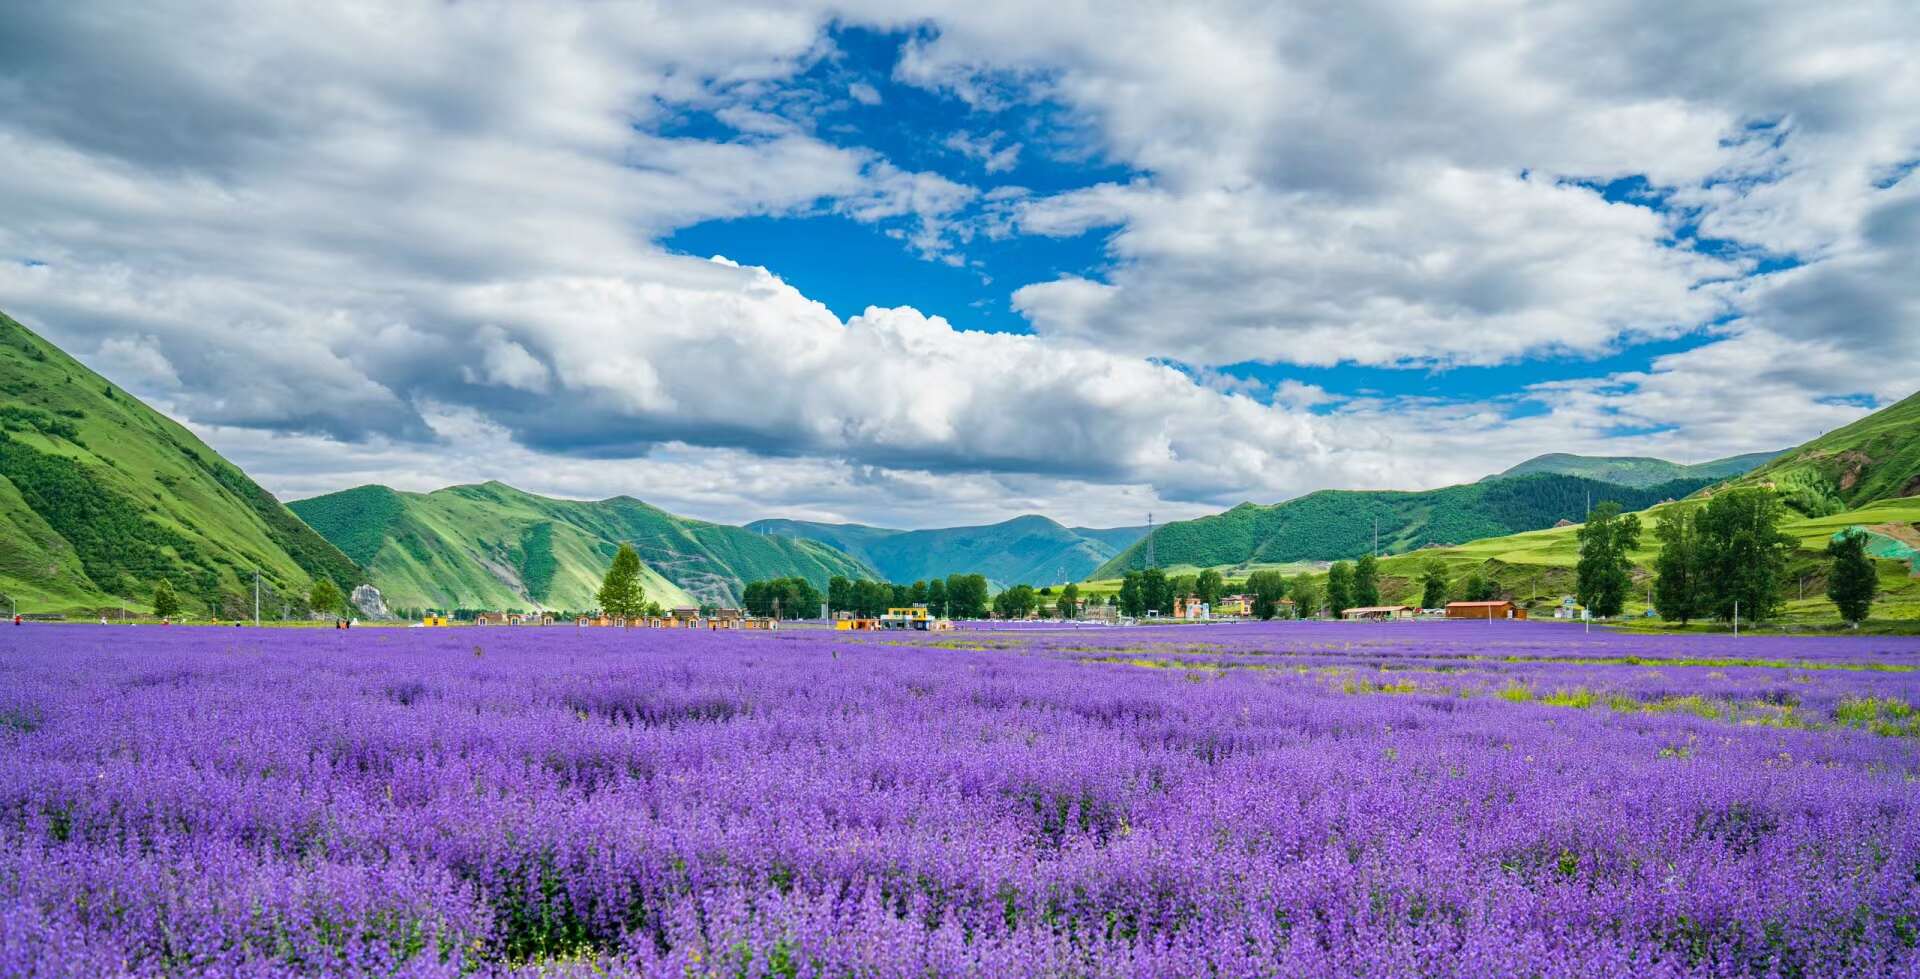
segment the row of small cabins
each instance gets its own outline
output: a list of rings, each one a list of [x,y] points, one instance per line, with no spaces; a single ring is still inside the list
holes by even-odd
[[[773,618],[750,616],[739,608],[716,608],[705,614],[697,607],[677,607],[662,615],[654,616],[620,617],[603,615],[581,615],[574,618],[576,627],[635,628],[676,628],[722,630],[775,630],[778,624]],[[481,626],[550,626],[556,624],[556,617],[549,613],[483,612],[475,615],[474,624]],[[445,616],[426,616],[420,624],[430,627],[451,626],[452,620]]]
[[[1342,613],[1342,619],[1362,621],[1410,620],[1420,618],[1472,619],[1476,620],[1527,619],[1527,610],[1508,600],[1450,602],[1442,609],[1422,609],[1408,605],[1365,606],[1346,609]],[[1175,598],[1171,619],[1183,621],[1247,618],[1253,616],[1253,595],[1228,595],[1211,604],[1194,599]],[[1110,606],[1092,605],[1081,612],[1081,619],[1088,621],[1120,618],[1117,610]],[[1295,602],[1291,599],[1282,598],[1277,601],[1280,618],[1291,618]]]
[[[1349,608],[1342,612],[1343,619],[1360,621],[1409,620],[1419,618],[1434,618],[1480,620],[1523,620],[1528,618],[1528,611],[1509,600],[1491,600],[1487,601],[1458,601],[1449,603],[1441,609],[1421,609],[1407,605],[1370,606]]]
[[[738,608],[718,608],[705,615],[696,607],[678,607],[661,616],[617,617],[602,615],[580,615],[573,620],[576,627],[776,630],[779,624],[774,618],[749,616]],[[1527,610],[1508,600],[1450,602],[1443,609],[1421,609],[1408,605],[1363,606],[1343,610],[1343,619],[1361,621],[1384,621],[1429,618],[1484,620],[1525,620],[1528,616]],[[890,608],[879,617],[862,617],[843,612],[835,614],[834,629],[842,631],[944,631],[952,628],[951,621],[934,616],[925,606]],[[1176,598],[1171,619],[1187,621],[1246,617],[1252,614],[1252,596],[1230,595],[1213,604]],[[474,619],[476,626],[555,625],[555,616],[543,613],[480,612]],[[1090,605],[1081,614],[1084,620],[1095,621],[1118,614],[1112,606]],[[427,616],[422,626],[448,626],[452,622],[444,616]],[[1292,599],[1279,599],[1283,618],[1292,609]]]

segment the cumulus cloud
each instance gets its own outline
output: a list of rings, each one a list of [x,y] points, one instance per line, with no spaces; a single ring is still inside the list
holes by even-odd
[[[818,11],[788,4],[269,6],[180,0],[96,16],[70,4],[21,3],[0,28],[0,257],[0,305],[189,422],[280,491],[302,495],[378,478],[412,488],[490,476],[569,496],[639,495],[714,518],[793,515],[920,524],[1037,510],[1112,523],[1331,486],[1427,486],[1477,477],[1545,449],[1719,454],[1784,445],[1861,412],[1831,396],[1897,397],[1915,358],[1915,109],[1911,22],[1868,4],[1841,16],[1770,6],[1735,19],[1657,3],[1633,10],[1168,6],[1114,12],[990,3]],[[984,110],[1045,101],[1130,177],[1061,192],[989,191],[821,137],[791,82],[827,56],[829,24],[914,26],[895,79],[953,93]],[[926,259],[960,265],[977,238],[1104,234],[1105,263],[1024,284],[1012,297],[1033,335],[959,331],[933,309],[871,308],[844,321],[769,270],[665,252],[660,237],[703,220],[825,214],[874,225]],[[1714,340],[1633,372],[1539,385],[1489,403],[1359,398],[1307,380],[1253,385],[1209,369],[1250,360],[1441,367],[1604,352],[1625,341],[1706,331]],[[985,125],[944,139],[991,175],[1042,149]],[[728,137],[688,138],[662,125],[692,110],[730,126]],[[1643,175],[1659,200],[1607,200],[1598,182]],[[845,97],[872,105],[879,91],[855,81]]]
[[[1092,337],[1133,350],[1176,350],[1206,362],[1490,363],[1537,355],[1602,353],[1627,340],[1694,329],[1731,313],[1720,285],[1779,253],[1819,262],[1854,235],[1889,177],[1920,156],[1920,28],[1902,3],[1852,4],[1844,14],[1805,5],[1752,5],[1740,11],[1650,3],[1463,8],[1455,4],[1197,4],[1136,8],[1121,17],[1060,4],[1037,11],[983,1],[943,10],[937,32],[914,41],[896,74],[903,80],[984,104],[1023,98],[1064,103],[1086,119],[1104,154],[1152,176],[1130,185],[1100,185],[1027,201],[1015,217],[1026,233],[1069,236],[1112,226],[1110,273],[1029,284],[1015,302],[1041,332]],[[1642,177],[1656,193],[1649,201],[1606,201],[1588,185]],[[1700,238],[1724,239],[1724,247],[1695,248]]]

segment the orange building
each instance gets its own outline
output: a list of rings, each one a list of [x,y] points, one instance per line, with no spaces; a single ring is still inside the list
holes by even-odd
[[[1445,607],[1445,617],[1451,619],[1474,619],[1478,620],[1511,619],[1523,620],[1527,618],[1526,610],[1515,605],[1511,600],[1498,600],[1469,602],[1465,601],[1450,602]]]

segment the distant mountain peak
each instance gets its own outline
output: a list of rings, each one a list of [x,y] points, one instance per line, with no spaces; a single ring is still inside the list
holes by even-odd
[[[1777,452],[1743,454],[1696,464],[1683,464],[1646,456],[1589,456],[1557,452],[1538,455],[1486,479],[1491,480],[1538,473],[1551,473],[1585,478],[1618,485],[1640,488],[1681,480],[1705,479],[1720,480],[1736,477],[1757,468],[1776,456]]]

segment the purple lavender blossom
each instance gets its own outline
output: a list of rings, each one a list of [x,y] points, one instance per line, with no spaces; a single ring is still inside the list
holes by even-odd
[[[509,629],[323,631],[34,626],[0,633],[0,975],[386,975],[639,974],[669,976],[1880,976],[1920,970],[1920,641],[1640,636],[1536,623],[1272,624],[1239,626],[962,632],[924,635]]]

